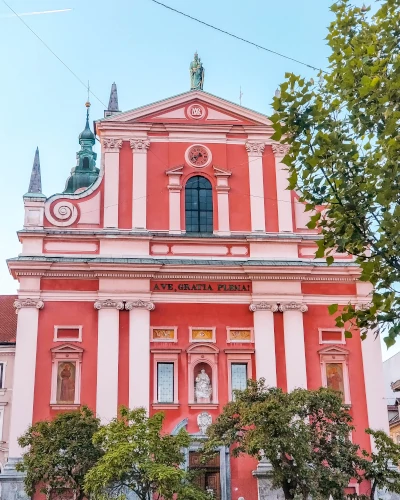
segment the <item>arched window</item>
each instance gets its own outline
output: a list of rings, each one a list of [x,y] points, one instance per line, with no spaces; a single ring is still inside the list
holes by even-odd
[[[185,209],[186,231],[188,233],[213,233],[213,214],[212,191],[212,187],[210,181],[204,177],[200,176],[194,176],[189,179],[185,187]]]

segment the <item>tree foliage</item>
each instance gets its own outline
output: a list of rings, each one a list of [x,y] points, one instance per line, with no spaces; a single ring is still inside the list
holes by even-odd
[[[375,444],[376,450],[371,453],[363,452],[365,459],[362,464],[363,472],[363,478],[369,481],[371,485],[369,499],[375,500],[375,494],[380,490],[386,490],[400,494],[400,474],[397,466],[400,464],[400,446],[395,443],[384,431],[375,431],[368,429],[365,431],[372,436]]]
[[[359,328],[363,334],[379,325],[386,331],[385,340],[388,346],[392,345],[400,331],[400,297],[398,284],[400,267],[400,8],[400,0],[382,0],[376,13],[371,16],[369,8],[352,6],[349,0],[339,0],[330,7],[336,17],[329,27],[327,42],[331,50],[328,73],[321,72],[316,82],[291,74],[286,74],[286,80],[280,87],[280,97],[273,98],[275,139],[290,144],[290,150],[284,161],[290,171],[290,189],[297,189],[312,215],[308,228],[320,228],[322,237],[318,242],[317,257],[327,256],[328,265],[333,263],[333,250],[351,253],[361,267],[361,280],[370,281],[375,287],[370,306],[360,311],[349,305],[337,318],[337,325],[342,326],[348,321]],[[327,210],[321,211],[321,205],[325,205]]]
[[[57,497],[67,490],[73,491],[74,500],[80,500],[84,498],[83,486],[85,473],[97,462],[101,455],[101,451],[92,441],[93,436],[99,429],[99,421],[86,406],[79,411],[58,414],[53,421],[40,421],[29,427],[25,434],[18,439],[20,447],[29,447],[28,451],[23,454],[22,461],[17,464],[17,470],[26,473],[24,481],[26,493],[31,496],[39,489],[48,499],[51,495]]]
[[[314,391],[297,389],[288,394],[277,388],[266,388],[263,379],[259,381],[249,381],[247,390],[236,391],[236,399],[225,406],[221,414],[208,430],[209,440],[205,446],[206,452],[210,454],[219,446],[232,446],[232,453],[236,456],[245,453],[259,460],[265,457],[272,466],[271,479],[273,487],[282,489],[286,499],[291,500],[298,495],[305,499],[309,497],[316,498],[342,498],[344,488],[348,486],[350,478],[358,478],[358,446],[351,442],[352,419],[348,411],[344,408],[340,394],[324,388]]]
[[[170,500],[176,496],[186,500],[205,500],[208,496],[192,484],[190,474],[180,467],[184,460],[183,449],[189,447],[190,437],[183,428],[177,435],[162,434],[164,415],[160,412],[148,418],[145,409],[141,408],[131,410],[122,407],[118,418],[114,419],[107,425],[101,427],[94,437],[94,443],[101,448],[104,453],[98,462],[87,474],[85,480],[85,491],[92,498],[123,498],[125,490],[133,491],[142,500],[149,500],[154,493],[165,500]]]

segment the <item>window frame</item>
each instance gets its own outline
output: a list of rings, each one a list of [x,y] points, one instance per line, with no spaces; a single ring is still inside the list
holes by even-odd
[[[227,356],[228,380],[228,400],[233,402],[232,376],[232,364],[247,364],[247,380],[253,379],[252,366],[252,360],[254,353],[254,349],[239,350],[231,349],[224,349]]]
[[[184,203],[185,225],[185,232],[189,234],[214,234],[214,204],[213,195],[214,195],[212,182],[204,175],[195,175],[190,177],[187,180],[185,184]],[[188,190],[197,191],[197,210],[188,209],[189,200],[188,199]],[[203,179],[209,184],[209,188],[200,187],[196,188],[188,186],[188,184],[194,179]],[[188,212],[190,212],[191,218],[193,212],[197,213],[197,220],[198,230],[187,229],[192,227],[192,223],[188,224]],[[209,194],[209,198],[206,193],[206,206],[205,210],[200,210],[200,198],[201,200],[200,191],[202,190]],[[206,216],[206,230],[201,230],[200,216],[203,211]],[[211,213],[211,222],[209,226],[207,214]]]
[[[7,404],[6,402],[2,402],[1,404],[0,402],[0,442],[5,442],[4,435],[4,423],[5,411],[5,407]]]
[[[344,389],[343,402],[346,405],[351,405],[350,383],[349,378],[348,361],[348,357],[349,353],[347,349],[331,346],[333,347],[327,347],[319,350],[321,370],[321,376],[322,386],[326,388],[327,387],[326,366],[328,364],[341,364],[343,373],[343,385]]]
[[[0,371],[0,391],[4,391],[6,388],[6,373],[7,361],[0,361],[1,368]]]
[[[83,349],[70,344],[64,344],[64,345],[51,349],[52,357],[51,391],[50,406],[55,409],[72,409],[80,406],[81,384],[81,367],[82,363]],[[67,362],[76,362],[75,381],[75,398],[73,403],[61,403],[57,401],[57,385],[58,367],[60,363],[64,363]]]
[[[179,406],[179,381],[178,362],[181,351],[180,349],[171,349],[167,350],[155,349],[150,349],[153,356],[153,406],[155,406],[159,409],[167,409],[177,407]],[[173,364],[173,402],[158,402],[158,363],[169,363]]]
[[[174,391],[175,387],[175,373],[174,375],[175,367],[175,363],[170,361],[164,361],[158,360],[157,363],[157,402],[161,404],[173,404],[175,399],[175,393]],[[162,400],[160,400],[160,367],[164,365],[173,367],[172,368],[172,373],[171,371],[172,377],[172,396],[170,401]]]
[[[53,341],[56,342],[82,342],[82,334],[83,326],[81,325],[54,325],[54,336]],[[79,333],[78,338],[64,337],[59,337],[58,334],[58,330],[79,330]]]
[[[319,334],[319,344],[321,345],[326,344],[330,344],[345,345],[346,343],[345,334],[344,336],[345,329],[343,328],[318,328]],[[322,339],[322,332],[325,332],[323,331],[332,332],[341,332],[341,340],[339,341],[328,340],[328,341]]]

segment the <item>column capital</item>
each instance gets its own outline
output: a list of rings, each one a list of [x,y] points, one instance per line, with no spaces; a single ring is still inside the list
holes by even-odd
[[[123,301],[116,301],[111,299],[107,299],[105,300],[99,300],[94,303],[94,308],[98,310],[103,309],[113,309],[122,310],[124,309],[124,305]]]
[[[17,314],[20,309],[25,308],[30,308],[43,309],[44,305],[43,301],[39,299],[34,299],[29,298],[25,299],[18,299],[14,301],[13,306],[16,310]]]
[[[130,144],[130,146],[132,149],[134,153],[146,153],[150,145],[150,141],[148,139],[138,138],[133,138],[129,140]]]
[[[369,309],[373,306],[373,303],[369,302],[365,303],[359,303],[355,305],[355,310],[358,311],[365,311]]]
[[[125,309],[129,311],[130,311],[136,308],[145,309],[149,311],[151,311],[155,309],[155,304],[151,302],[144,301],[139,299],[140,300],[134,301],[130,301],[125,303]]]
[[[279,310],[280,312],[293,311],[299,311],[303,313],[308,311],[308,306],[305,304],[301,302],[296,302],[292,301],[294,302],[284,303],[279,305]]]
[[[122,146],[123,141],[122,139],[112,138],[104,138],[102,141],[102,145],[106,153],[107,152],[114,152],[118,153]]]
[[[260,142],[246,141],[245,146],[249,156],[260,157],[261,157],[264,151],[265,146],[265,142]]]
[[[272,150],[276,158],[277,157],[284,157],[289,151],[290,147],[288,144],[274,143],[272,145]]]
[[[262,302],[254,302],[249,305],[249,309],[251,312],[262,311],[266,311],[277,312],[279,308],[278,307],[277,303],[261,301]]]

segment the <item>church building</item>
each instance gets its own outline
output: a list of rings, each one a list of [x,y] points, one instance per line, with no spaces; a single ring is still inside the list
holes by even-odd
[[[349,255],[337,254],[333,265],[314,257],[318,232],[307,228],[308,216],[296,192],[287,191],[287,171],[283,161],[288,147],[273,140],[272,124],[267,116],[203,91],[204,71],[197,53],[190,69],[191,91],[128,111],[119,111],[116,85],[112,86],[109,107],[91,128],[88,105],[86,126],[80,135],[77,162],[60,193],[47,197],[42,193],[39,154],[35,158],[28,192],[24,196],[25,220],[18,234],[22,253],[8,261],[9,270],[19,284],[18,297],[14,305],[18,313],[11,425],[9,441],[9,461],[0,477],[4,489],[21,487],[21,478],[14,469],[23,452],[16,441],[32,422],[52,418],[58,413],[88,405],[106,423],[116,416],[119,405],[148,408],[149,413],[165,412],[165,432],[175,433],[184,426],[193,439],[187,453],[186,467],[200,466],[199,448],[207,428],[233,396],[233,390],[244,388],[248,379],[265,377],[266,384],[290,391],[297,387],[312,389],[327,386],[342,391],[344,402],[350,406],[356,429],[352,438],[368,451],[372,448],[366,427],[389,430],[384,395],[380,343],[371,335],[363,342],[357,334],[347,339],[328,312],[329,304],[368,303],[371,286],[359,281],[360,271]],[[246,457],[231,458],[228,449],[221,449],[218,457],[205,467],[203,488],[212,492],[217,500],[254,500],[266,498],[268,465]],[[93,150],[97,137],[101,144],[98,156]]]

